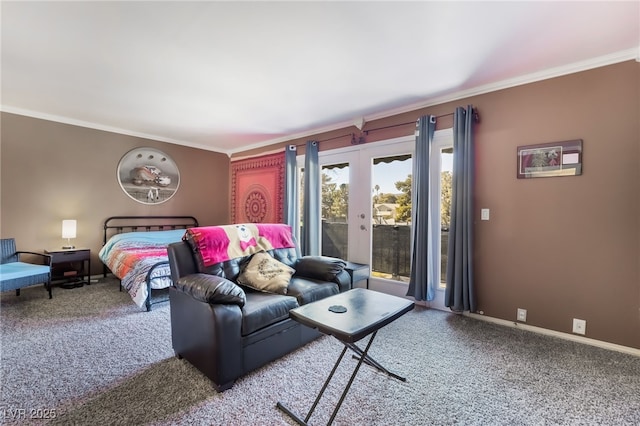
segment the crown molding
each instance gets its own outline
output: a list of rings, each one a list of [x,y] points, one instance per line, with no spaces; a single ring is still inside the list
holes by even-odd
[[[640,59],[640,44],[638,47],[562,66],[547,69],[542,71],[521,76],[456,92],[438,97],[430,98],[426,100],[399,108],[365,116],[366,121],[371,121],[413,111],[424,108],[492,92],[519,86],[575,73],[585,71],[635,59],[636,60]]]
[[[56,115],[48,114],[36,111],[28,110],[6,105],[0,105],[0,111],[44,120],[98,130],[157,141],[196,148],[199,149],[223,153],[230,155],[230,153],[207,146],[190,142],[168,138],[156,135],[143,133],[115,127],[108,126],[97,123],[84,121]]]

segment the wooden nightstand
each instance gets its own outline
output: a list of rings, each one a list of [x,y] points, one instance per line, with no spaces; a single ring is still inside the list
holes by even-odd
[[[73,249],[59,249],[45,250],[45,253],[51,256],[51,276],[52,282],[57,281],[62,281],[61,287],[66,288],[71,288],[80,287],[84,284],[90,284],[90,249],[82,248],[75,248]]]

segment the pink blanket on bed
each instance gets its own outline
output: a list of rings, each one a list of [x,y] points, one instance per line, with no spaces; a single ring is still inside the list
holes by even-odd
[[[261,251],[282,248],[293,248],[295,245],[290,226],[285,224],[267,224],[254,223],[250,224],[243,224],[188,228],[183,239],[188,240],[195,246],[201,257],[202,263],[205,267],[231,259],[248,255]]]

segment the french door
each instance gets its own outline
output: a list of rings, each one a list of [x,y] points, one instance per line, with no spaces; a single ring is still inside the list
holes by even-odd
[[[411,178],[413,165],[414,135],[391,140],[321,152],[319,156],[322,183],[321,198],[321,254],[338,257],[352,261],[371,265],[372,274],[369,282],[370,288],[399,296],[405,296],[410,275],[411,255]],[[451,151],[451,139],[447,137],[447,131],[438,131],[435,138],[431,169],[432,181],[437,183],[430,190],[434,201],[435,213],[440,214],[441,206],[447,206],[447,202],[441,202],[441,194],[447,192],[441,190],[441,169],[451,163],[451,159],[446,157]],[[442,226],[433,232],[442,232],[445,237],[448,229],[448,214],[443,214],[441,220]],[[442,244],[438,249],[438,266],[442,258],[446,262],[446,244]],[[445,298],[439,294],[434,302],[439,306]],[[446,263],[441,267],[443,283],[446,270]],[[441,290],[445,289],[443,285],[436,285]],[[445,256],[440,255],[442,248]]]
[[[410,272],[410,250],[411,244],[410,217],[412,158],[414,136],[375,143],[320,153],[319,159],[322,178],[322,211],[321,254],[340,257],[353,261],[371,265],[372,274],[368,284],[372,288],[392,294],[405,295]]]

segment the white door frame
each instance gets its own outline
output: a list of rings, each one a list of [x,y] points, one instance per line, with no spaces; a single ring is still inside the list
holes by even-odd
[[[373,221],[371,204],[372,190],[372,174],[373,158],[406,154],[413,154],[415,139],[414,135],[391,139],[379,142],[319,152],[319,165],[323,165],[349,162],[349,187],[348,234],[348,257],[352,262],[371,264],[372,243],[372,225]],[[404,295],[407,284],[392,280],[370,277],[369,286],[392,294]]]
[[[373,158],[406,154],[414,155],[415,147],[415,135],[406,136],[363,145],[352,146],[319,152],[319,164],[321,169],[323,165],[341,163],[349,163],[348,255],[349,260],[360,263],[371,264],[372,219],[371,198]],[[369,284],[371,288],[400,296],[406,296],[407,283],[381,278],[371,277]],[[440,149],[442,140],[452,141],[452,129],[444,129],[434,133],[434,148]],[[436,299],[432,303],[435,308],[444,308],[444,290],[436,291]],[[304,167],[304,157],[298,156],[298,167]],[[438,172],[440,169],[440,158],[439,154],[437,160]],[[433,171],[434,162],[430,166]],[[438,184],[438,198],[440,193]]]

